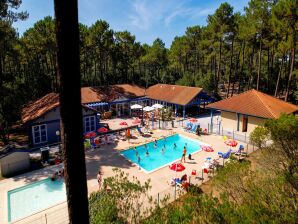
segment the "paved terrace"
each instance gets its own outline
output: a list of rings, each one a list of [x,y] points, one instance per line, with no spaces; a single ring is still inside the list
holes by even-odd
[[[154,130],[152,135],[145,137],[138,136],[134,131],[132,134],[137,137],[129,142],[120,140],[114,144],[101,146],[102,147],[96,149],[87,151],[86,154],[87,180],[89,194],[97,190],[98,186],[96,176],[99,169],[103,172],[103,178],[105,178],[113,175],[113,168],[119,168],[130,175],[138,178],[142,183],[150,178],[152,188],[149,193],[156,199],[159,192],[161,196],[167,193],[171,193],[175,190],[167,183],[175,176],[175,172],[171,171],[168,167],[164,167],[158,170],[148,174],[138,168],[139,167],[131,163],[122,157],[119,152],[130,147],[148,142],[176,133],[182,134],[195,139],[198,139],[203,142],[213,146],[215,152],[207,152],[201,151],[192,155],[194,160],[190,161],[186,160],[185,167],[186,167],[185,171],[178,173],[177,177],[181,177],[184,173],[190,176],[192,170],[195,169],[201,172],[203,164],[207,157],[217,158],[217,151],[225,152],[230,148],[224,144],[222,136],[210,135],[199,136],[183,131],[184,130],[180,127],[168,130]],[[46,178],[58,168],[54,166],[51,167],[28,173],[15,177],[0,181],[0,223],[7,223],[7,191],[24,185],[39,180]],[[45,223],[40,220],[45,220],[44,216],[47,215],[47,223],[57,223],[57,216],[59,216],[62,220],[67,218],[67,213],[66,204],[64,203],[36,214],[17,223]],[[252,146],[248,146],[248,152],[253,151]],[[246,148],[246,143],[239,142],[239,144],[243,144]],[[197,179],[197,183],[199,184],[202,182]],[[204,180],[208,180],[207,175]],[[37,220],[34,222],[31,220]]]

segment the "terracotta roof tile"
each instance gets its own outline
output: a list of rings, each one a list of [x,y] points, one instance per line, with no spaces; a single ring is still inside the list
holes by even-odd
[[[190,101],[202,91],[202,88],[185,86],[175,85],[161,84],[157,84],[148,88],[146,92],[148,97],[152,99],[164,101],[172,103],[181,105],[185,105],[189,103]]]
[[[288,114],[298,111],[298,106],[288,103],[276,98],[253,89],[248,91],[247,91],[240,94],[208,105],[207,108],[211,108],[228,111],[234,112],[266,118],[278,118],[282,112]]]
[[[59,105],[59,95],[56,93],[50,93],[40,98],[35,101],[33,101],[24,106],[21,113],[21,118],[23,123],[25,123],[31,120],[37,119],[37,118],[41,116],[47,112],[53,109]]]
[[[82,103],[103,102],[110,102],[120,97],[124,97],[133,98],[145,96],[145,89],[136,85],[124,84],[121,84],[117,85],[107,86],[89,87],[85,87],[81,88],[82,99]]]
[[[107,87],[85,87],[81,88],[82,99],[82,103],[101,102],[109,102],[114,100],[121,96],[125,96],[131,98],[140,97],[145,95],[145,89],[141,87],[135,85],[125,84],[120,85],[115,85]],[[42,97],[29,103],[23,107],[21,114],[21,118],[23,123],[25,123],[29,121],[34,120],[51,110],[58,106],[59,106],[59,95],[56,93],[50,93]],[[83,107],[93,110],[92,108],[83,105]]]

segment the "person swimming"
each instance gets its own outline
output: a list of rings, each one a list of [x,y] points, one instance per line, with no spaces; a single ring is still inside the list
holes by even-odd
[[[138,163],[140,163],[141,159],[138,155]]]
[[[135,151],[137,158],[138,156],[138,151],[136,149],[136,153]]]
[[[149,156],[149,153],[147,149],[146,150],[146,156]]]
[[[175,150],[177,146],[175,142],[174,144],[174,148]]]
[[[157,140],[155,140],[154,143],[154,148],[157,148]]]
[[[147,151],[147,146],[148,145],[144,144],[144,147]]]
[[[161,151],[162,153],[163,155],[165,151],[165,150],[164,146]]]

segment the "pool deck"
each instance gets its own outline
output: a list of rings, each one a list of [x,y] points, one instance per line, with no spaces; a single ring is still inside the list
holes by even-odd
[[[119,168],[130,175],[130,177],[135,176],[143,183],[150,178],[152,187],[149,193],[155,198],[159,192],[161,195],[166,192],[170,192],[173,188],[167,183],[175,176],[175,172],[166,167],[161,168],[151,173],[146,173],[120,155],[119,151],[160,138],[177,133],[199,140],[204,143],[211,144],[215,152],[210,152],[200,151],[192,155],[193,160],[189,161],[186,157],[186,163],[184,164],[186,168],[183,172],[177,173],[177,177],[181,177],[184,173],[189,176],[194,169],[201,172],[203,164],[207,157],[218,158],[217,153],[218,151],[225,152],[230,148],[224,143],[222,136],[212,135],[205,135],[199,136],[186,132],[181,127],[170,130],[154,130],[152,135],[144,137],[137,135],[137,133],[131,133],[138,138],[129,140],[129,142],[120,140],[114,144],[106,145],[100,147],[92,150],[86,151],[86,160],[87,176],[88,194],[98,190],[98,186],[96,176],[99,169],[103,172],[103,178],[113,176],[113,168]],[[56,165],[39,170],[27,173],[11,178],[0,181],[0,223],[7,223],[7,216],[8,212],[7,203],[7,193],[8,191],[45,178],[54,172],[57,168]],[[15,223],[34,223],[27,220],[38,220],[39,217],[43,217],[45,213],[49,214],[53,211],[65,211],[61,216],[67,216],[66,203],[58,205],[64,209],[57,209],[57,206],[51,208]],[[248,152],[252,152],[252,146],[248,145]],[[246,143],[237,142],[242,144],[246,147]],[[48,220],[48,223],[56,223]]]

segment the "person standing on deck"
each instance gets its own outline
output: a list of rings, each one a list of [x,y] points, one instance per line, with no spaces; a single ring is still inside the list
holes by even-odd
[[[184,145],[183,154],[181,159],[181,163],[183,159],[185,163],[185,159],[187,151],[185,146]]]

